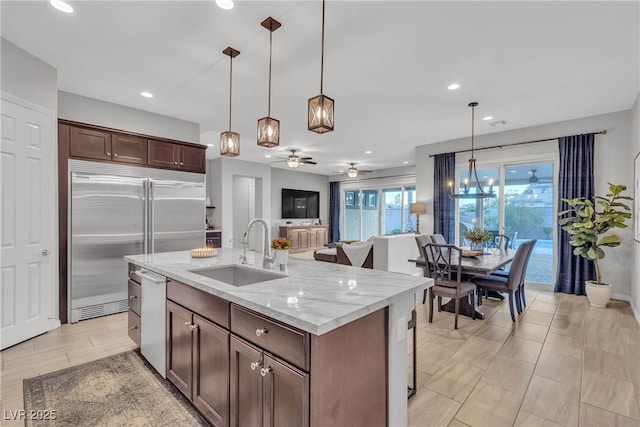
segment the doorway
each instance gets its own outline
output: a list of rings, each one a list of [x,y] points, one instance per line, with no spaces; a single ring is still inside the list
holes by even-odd
[[[233,248],[242,248],[242,244],[238,240],[242,240],[248,223],[251,219],[256,218],[256,178],[240,176],[233,176],[233,238],[238,239],[233,241]],[[263,250],[260,244],[263,235],[261,229],[256,229],[251,232],[247,249],[254,250]]]

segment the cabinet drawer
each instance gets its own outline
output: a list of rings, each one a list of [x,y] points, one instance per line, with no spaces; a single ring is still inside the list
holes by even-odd
[[[231,308],[231,331],[243,338],[257,345],[291,363],[305,370],[309,371],[309,334],[305,332],[295,329],[256,313],[236,305],[232,303]]]
[[[141,319],[141,317],[131,310],[128,310],[128,334],[131,339],[136,343],[139,348],[140,346]]]
[[[129,279],[128,284],[128,308],[133,311],[140,316],[141,296],[141,285]]]
[[[230,303],[215,296],[177,281],[171,279],[167,279],[167,298],[200,315],[205,318],[214,322],[228,329],[229,327],[229,305]]]

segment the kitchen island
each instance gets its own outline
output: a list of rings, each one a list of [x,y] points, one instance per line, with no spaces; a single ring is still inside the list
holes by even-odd
[[[241,250],[219,249],[217,257],[192,259],[188,251],[124,257],[132,265],[131,270],[141,268],[168,278],[167,293],[167,376],[206,416],[208,407],[213,415],[207,417],[216,425],[235,425],[256,421],[265,426],[277,418],[306,425],[358,424],[359,419],[371,425],[407,425],[407,327],[416,299],[432,281],[425,278],[290,258],[287,273],[273,268],[266,270],[275,275],[256,283],[237,286],[203,275],[225,266],[235,266],[233,271],[262,270],[262,253],[248,252],[247,265],[240,264]],[[198,342],[198,337],[189,337],[175,328],[181,322],[184,330],[197,333],[207,327],[211,337],[216,336],[218,345],[210,347],[207,354],[196,355],[196,350],[189,350],[192,356],[190,375],[194,381],[203,359],[219,360],[225,354],[218,349],[229,342],[228,413],[224,411],[224,396],[218,396],[219,410],[209,404],[198,406],[201,391],[196,385],[180,384],[183,380],[172,378],[182,367],[172,365],[176,352],[185,352],[183,341]],[[256,405],[243,406],[246,399],[255,399],[256,390],[262,390],[264,406],[256,417],[242,420]],[[208,316],[201,314],[214,305],[218,311]],[[286,418],[292,404],[299,413]],[[225,385],[224,371],[216,377]],[[281,403],[275,402],[278,390],[282,395]],[[261,373],[250,378],[250,368]],[[252,388],[245,382],[261,380]]]

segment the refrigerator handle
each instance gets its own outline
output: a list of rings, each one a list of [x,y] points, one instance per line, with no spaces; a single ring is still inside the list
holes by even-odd
[[[154,242],[154,202],[153,185],[153,181],[149,180],[148,201],[148,234],[149,244],[148,253],[155,253]]]
[[[148,203],[149,197],[148,184],[148,180],[145,179],[143,182],[143,198],[144,198],[143,202],[144,207],[143,218],[143,240],[144,252],[145,254],[149,253],[148,242],[149,231],[148,218],[149,213],[148,212]]]

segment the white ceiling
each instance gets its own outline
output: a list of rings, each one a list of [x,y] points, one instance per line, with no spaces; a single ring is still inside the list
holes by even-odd
[[[414,164],[414,146],[470,136],[470,101],[479,101],[476,111],[476,135],[630,109],[639,91],[639,5],[637,1],[533,2],[329,1],[326,6],[325,94],[336,100],[335,132],[319,135],[306,130],[307,99],[319,94],[321,1],[237,1],[233,10],[221,10],[213,1],[70,1],[76,13],[62,14],[43,1],[1,1],[2,36],[58,69],[58,89],[200,123],[203,143],[215,143],[206,153],[211,158],[219,156],[219,133],[228,127],[229,58],[221,53],[228,45],[242,52],[234,61],[233,131],[241,133],[241,160],[269,162],[265,154],[285,157],[289,148],[297,148],[301,156],[311,156],[319,165],[306,165],[300,170],[325,174],[347,167],[347,162],[355,162],[363,169],[379,169]],[[268,149],[256,146],[256,121],[267,114],[268,33],[259,23],[270,15],[283,24],[273,35],[272,116],[281,121],[281,147]],[[507,125],[493,127],[480,119],[488,114]],[[154,99],[144,99],[139,94],[143,89],[154,93]],[[446,89],[452,81],[463,86],[455,92]]]

